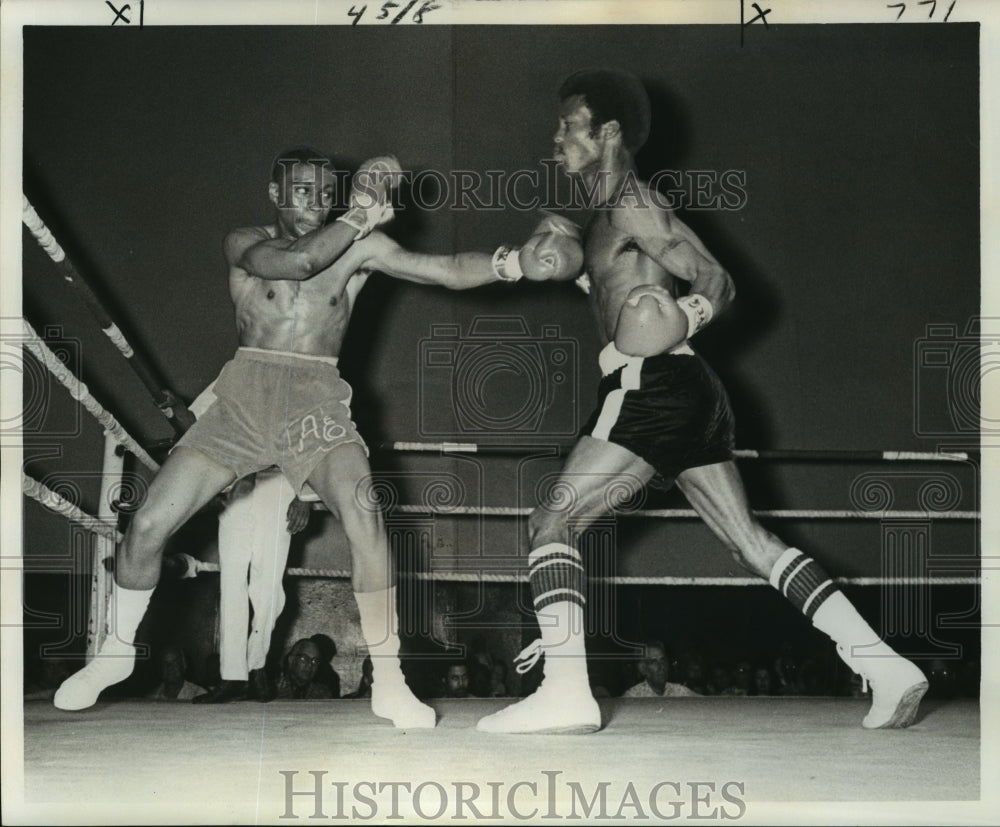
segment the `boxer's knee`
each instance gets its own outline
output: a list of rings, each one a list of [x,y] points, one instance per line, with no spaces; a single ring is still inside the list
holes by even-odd
[[[549,543],[568,543],[569,514],[561,510],[554,510],[543,505],[535,508],[529,516],[528,527],[529,544],[530,548],[536,548]]]
[[[173,527],[170,523],[169,516],[163,511],[147,503],[134,513],[127,535],[128,539],[123,545],[130,557],[148,557],[160,550],[172,533]]]

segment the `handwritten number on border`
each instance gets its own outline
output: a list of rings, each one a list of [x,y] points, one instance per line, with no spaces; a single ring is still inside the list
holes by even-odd
[[[930,11],[928,15],[928,19],[933,19],[937,4],[937,0],[918,0],[916,5],[921,6],[925,6],[930,5]],[[896,19],[897,21],[902,17],[906,10],[906,3],[901,2],[888,5],[887,8],[892,9],[899,9]],[[948,22],[951,13],[958,0],[952,0],[944,17],[942,22]]]
[[[388,21],[391,26],[401,22],[420,0],[410,0],[405,4],[392,0],[382,3],[377,14],[373,19],[377,21]],[[423,0],[422,4],[412,15],[412,23],[422,24],[424,15],[441,7],[431,0]],[[349,16],[353,18],[352,25],[358,25],[369,6],[364,5],[359,8],[352,5],[348,12]],[[402,10],[390,20],[390,12],[402,6]]]

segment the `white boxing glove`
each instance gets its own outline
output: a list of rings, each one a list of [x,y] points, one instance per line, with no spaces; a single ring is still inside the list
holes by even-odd
[[[398,186],[403,171],[395,156],[374,156],[360,166],[353,179],[348,211],[336,219],[345,223],[358,231],[355,240],[363,238],[375,228],[391,220],[394,214],[391,198],[392,191]]]

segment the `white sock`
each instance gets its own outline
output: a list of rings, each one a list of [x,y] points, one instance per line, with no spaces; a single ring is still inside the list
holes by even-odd
[[[391,587],[387,589],[370,592],[355,592],[354,596],[358,606],[362,630],[373,663],[373,673],[392,676],[396,673],[400,673],[398,657],[399,650],[398,621],[396,606],[396,587]]]
[[[152,595],[156,587],[145,590],[126,589],[114,582],[109,610],[107,642],[133,646],[138,627],[146,613]]]

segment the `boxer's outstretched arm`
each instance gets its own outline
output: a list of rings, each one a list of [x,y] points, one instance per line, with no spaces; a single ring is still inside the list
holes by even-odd
[[[381,271],[393,276],[423,284],[433,284],[455,289],[471,288],[499,280],[515,281],[523,277],[532,281],[568,280],[579,276],[583,266],[583,251],[577,227],[565,218],[545,213],[542,220],[522,248],[502,246],[492,254],[473,252],[444,255],[416,253],[405,249],[381,233],[376,232],[356,244],[349,256],[361,255],[360,267]]]
[[[234,230],[226,238],[224,248],[227,261],[231,267],[236,267],[255,277],[267,280],[306,280],[332,265],[353,243],[358,231],[344,222],[336,221],[296,239],[270,238],[262,228],[251,227]]]
[[[349,258],[358,257],[360,269],[379,271],[391,276],[420,284],[442,286],[452,290],[465,289],[496,282],[498,277],[492,266],[491,255],[483,253],[463,253],[448,255],[419,253],[407,250],[384,234],[377,231],[357,243]]]

